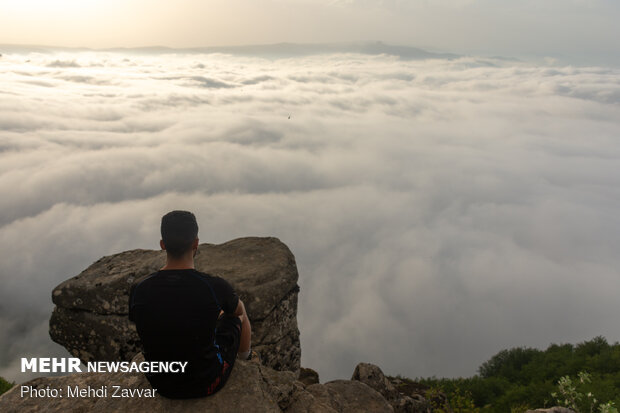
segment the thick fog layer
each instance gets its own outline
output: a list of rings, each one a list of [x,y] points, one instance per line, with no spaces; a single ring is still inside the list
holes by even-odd
[[[74,52],[62,54],[7,54],[0,59],[0,278],[0,375],[19,382],[28,377],[19,373],[19,357],[68,354],[48,338],[52,288],[102,256],[134,248],[158,248],[160,216],[172,209],[192,209],[199,219],[201,242],[219,243],[241,236],[276,236],[286,243],[297,257],[301,290],[299,309],[303,365],[317,369],[322,379],[349,378],[357,361],[378,363],[386,373],[413,376],[472,376],[480,364],[501,349],[519,346],[545,347],[552,342],[579,342],[602,334],[611,341],[620,340],[620,253],[620,73],[617,69],[534,66],[526,63],[471,58],[407,61],[385,55],[337,54],[274,60],[213,54],[132,56],[128,54]]]

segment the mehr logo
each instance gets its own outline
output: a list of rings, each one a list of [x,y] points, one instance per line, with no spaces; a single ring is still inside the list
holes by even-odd
[[[148,373],[184,373],[189,361],[144,361],[140,362],[116,361],[98,361],[96,362],[87,362],[86,367],[88,372],[116,372],[131,373],[135,372]],[[55,373],[59,372],[61,373],[82,372],[79,358],[21,358],[21,369],[22,373],[27,372]]]
[[[83,372],[80,368],[80,358],[33,358],[29,359],[25,358],[21,358],[21,369],[22,373],[29,371],[33,372],[48,373],[54,373],[59,372],[63,373],[70,372]]]

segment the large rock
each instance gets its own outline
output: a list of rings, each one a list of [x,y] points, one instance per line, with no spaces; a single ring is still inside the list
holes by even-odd
[[[426,385],[419,383],[407,378],[391,377],[387,377],[390,382],[405,398],[400,399],[401,407],[394,407],[399,411],[428,412],[440,411],[446,413],[454,413],[450,405],[447,395],[437,389],[433,389]],[[413,408],[409,407],[413,403]],[[406,406],[402,407],[403,402]]]
[[[379,393],[359,381],[338,380],[324,384],[314,384],[307,387],[297,380],[294,373],[287,371],[276,371],[252,361],[237,361],[226,385],[217,394],[204,398],[181,400],[166,399],[155,393],[154,397],[130,397],[124,398],[112,397],[115,385],[125,389],[152,389],[141,373],[82,373],[61,377],[48,377],[38,378],[14,387],[0,397],[0,411],[4,413],[63,413],[68,412],[91,413],[124,413],[147,412],[151,413],[214,412],[276,412],[299,413],[336,413],[363,412],[390,413],[394,410]],[[21,392],[22,387],[40,389],[58,389],[64,397],[31,397],[29,393],[22,397]],[[67,397],[67,387],[82,389],[96,389],[107,388],[107,394],[90,397]],[[143,360],[140,353],[133,361]]]
[[[131,286],[163,266],[165,259],[164,251],[144,250],[133,250],[101,258],[80,274],[62,283],[53,290],[52,297],[55,307],[50,320],[50,335],[53,340],[62,345],[72,354],[85,362],[97,360],[129,360],[142,349],[134,324],[128,320],[128,297]],[[294,256],[285,244],[274,238],[247,237],[233,240],[219,245],[201,244],[194,263],[198,270],[222,277],[229,281],[244,302],[253,327],[253,348],[259,352],[263,363],[278,370],[298,371],[300,367],[300,343],[297,323],[298,275]]]
[[[418,394],[407,395],[400,392],[389,379],[385,376],[380,368],[374,364],[366,363],[359,363],[356,367],[352,376],[352,380],[357,380],[369,386],[381,394],[390,404],[396,413],[432,413],[431,405],[422,394]],[[447,408],[446,411],[452,411]]]
[[[320,382],[318,372],[310,368],[301,367],[300,370],[298,380],[307,386],[313,384],[317,384]]]
[[[528,410],[524,413],[575,413],[573,410],[565,407],[554,406],[556,407],[554,407],[544,409]]]
[[[372,412],[393,413],[394,411],[391,405],[378,392],[366,385],[358,381],[346,380],[336,380],[321,384],[313,384],[305,389],[313,395],[318,402],[329,406],[337,412],[345,413]]]

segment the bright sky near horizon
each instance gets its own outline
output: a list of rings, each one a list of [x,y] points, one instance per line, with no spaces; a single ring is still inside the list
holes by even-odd
[[[179,0],[175,1],[151,0],[0,0],[0,44],[37,44],[86,47],[128,47],[160,45],[174,47],[189,47],[286,42],[312,43],[364,41],[379,40],[390,43],[438,49],[457,53],[496,54],[515,56],[570,56],[591,59],[597,62],[619,61],[620,15],[620,2],[613,0],[526,0],[520,1],[494,0],[268,0],[259,2],[247,0]]]

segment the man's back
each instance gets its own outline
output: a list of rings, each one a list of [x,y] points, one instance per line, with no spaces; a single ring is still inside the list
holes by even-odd
[[[222,352],[215,344],[216,327],[220,310],[227,314],[233,314],[240,300],[229,283],[223,279],[199,272],[193,269],[171,269],[157,271],[133,287],[130,297],[130,319],[135,323],[144,348],[144,356],[147,361],[189,361],[185,373],[159,373],[146,375],[153,387],[164,396],[177,398],[200,397],[210,394],[208,389],[221,374],[227,363],[222,357]]]

